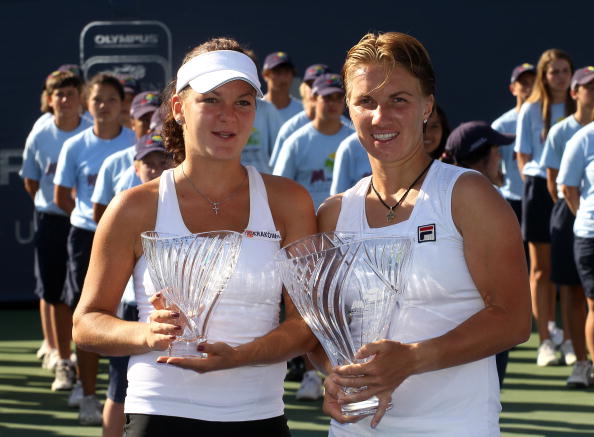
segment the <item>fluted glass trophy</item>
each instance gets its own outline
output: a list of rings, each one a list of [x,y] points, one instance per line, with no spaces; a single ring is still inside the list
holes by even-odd
[[[168,307],[179,310],[184,330],[170,345],[169,356],[197,357],[206,357],[203,353],[197,352],[197,344],[206,341],[208,323],[221,294],[234,270],[240,251],[242,238],[240,233],[229,231],[217,231],[185,235],[177,235],[153,231],[148,231],[141,234],[142,246],[148,265],[149,275],[156,289],[161,291],[166,300]]]
[[[406,271],[410,263],[411,239],[401,237],[389,237],[343,232],[334,232],[313,235],[297,241],[280,250],[277,261],[283,282],[292,300],[301,315],[319,340],[333,366],[361,363],[367,361],[355,358],[357,351],[366,344],[386,338],[389,326],[397,306],[399,295],[403,290]],[[353,416],[373,414],[377,410],[379,399],[374,396],[367,400],[341,406],[343,414]],[[362,389],[343,387],[345,393],[350,394]]]

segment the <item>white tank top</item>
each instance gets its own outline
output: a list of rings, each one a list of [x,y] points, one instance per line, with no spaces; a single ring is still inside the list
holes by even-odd
[[[405,343],[411,343],[438,337],[453,329],[485,307],[483,301],[469,273],[463,250],[463,240],[452,219],[451,206],[452,190],[459,176],[467,170],[436,161],[432,165],[423,183],[410,218],[403,222],[381,228],[369,228],[365,210],[365,198],[369,188],[370,177],[364,178],[344,194],[336,230],[411,237],[414,242],[410,275],[401,299],[399,311],[394,314],[388,338]],[[390,436],[474,437],[499,436],[498,416],[501,409],[499,401],[499,387],[494,356],[471,363],[412,376],[406,379],[395,391],[392,397],[393,407],[383,418],[373,435]],[[330,436],[355,436],[368,435],[370,418],[353,425],[341,425],[332,420]]]
[[[287,364],[283,362],[271,365],[248,366],[199,374],[195,372],[157,363],[155,358],[167,352],[151,352],[130,357],[128,372],[129,382],[125,404],[125,413],[154,414],[226,422],[257,420],[280,416],[284,412],[283,395],[283,383]],[[221,341],[233,346],[244,344],[264,335],[278,326],[281,295],[281,281],[274,269],[273,259],[280,246],[280,234],[276,231],[262,177],[253,167],[247,165],[250,199],[250,214],[248,226],[244,233],[241,250],[235,271],[221,297],[209,323],[207,335],[209,343]],[[186,227],[180,212],[172,169],[161,175],[155,230],[183,235],[191,232]],[[147,321],[152,308],[144,290],[152,294],[155,290],[148,274],[146,259],[142,255],[138,260],[133,274],[140,321]]]

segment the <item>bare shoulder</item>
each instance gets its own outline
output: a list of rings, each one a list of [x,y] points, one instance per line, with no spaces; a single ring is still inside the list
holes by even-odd
[[[455,183],[452,194],[452,216],[457,227],[463,235],[465,230],[469,228],[484,228],[494,226],[491,231],[497,231],[500,226],[511,230],[508,226],[517,227],[517,220],[510,206],[487,178],[477,172],[468,172],[461,175]]]
[[[315,213],[313,203],[311,197],[305,188],[296,182],[284,177],[266,174],[262,174],[263,179],[267,192],[270,207],[276,226],[283,236],[283,243],[291,241],[295,238],[299,238],[298,234],[305,232],[303,236],[308,234],[315,233]]]
[[[142,232],[153,229],[155,225],[159,191],[159,179],[157,179],[141,185],[124,191],[116,195],[109,204],[104,214],[101,219],[97,229],[97,233],[99,237],[111,241],[126,241],[129,243],[134,240],[134,247],[136,248]]]
[[[335,230],[339,215],[341,210],[343,194],[339,193],[331,196],[322,203],[318,209],[317,214],[317,220],[319,231],[324,232]]]

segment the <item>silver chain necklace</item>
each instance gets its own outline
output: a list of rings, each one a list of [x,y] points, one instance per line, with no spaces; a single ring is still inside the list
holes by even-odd
[[[204,194],[196,187],[192,181],[185,172],[184,167],[182,162],[181,169],[184,176],[190,184],[195,191],[209,203],[213,212],[218,215],[220,209],[220,205],[224,202],[230,199],[237,194],[244,184],[247,178],[247,170],[244,178],[241,183],[230,195],[223,199],[219,201],[213,201]]]

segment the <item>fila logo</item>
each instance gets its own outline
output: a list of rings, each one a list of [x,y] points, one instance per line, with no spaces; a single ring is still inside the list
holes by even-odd
[[[427,225],[423,225],[418,227],[418,242],[421,243],[425,242],[436,241],[436,233],[435,224],[429,224]]]

